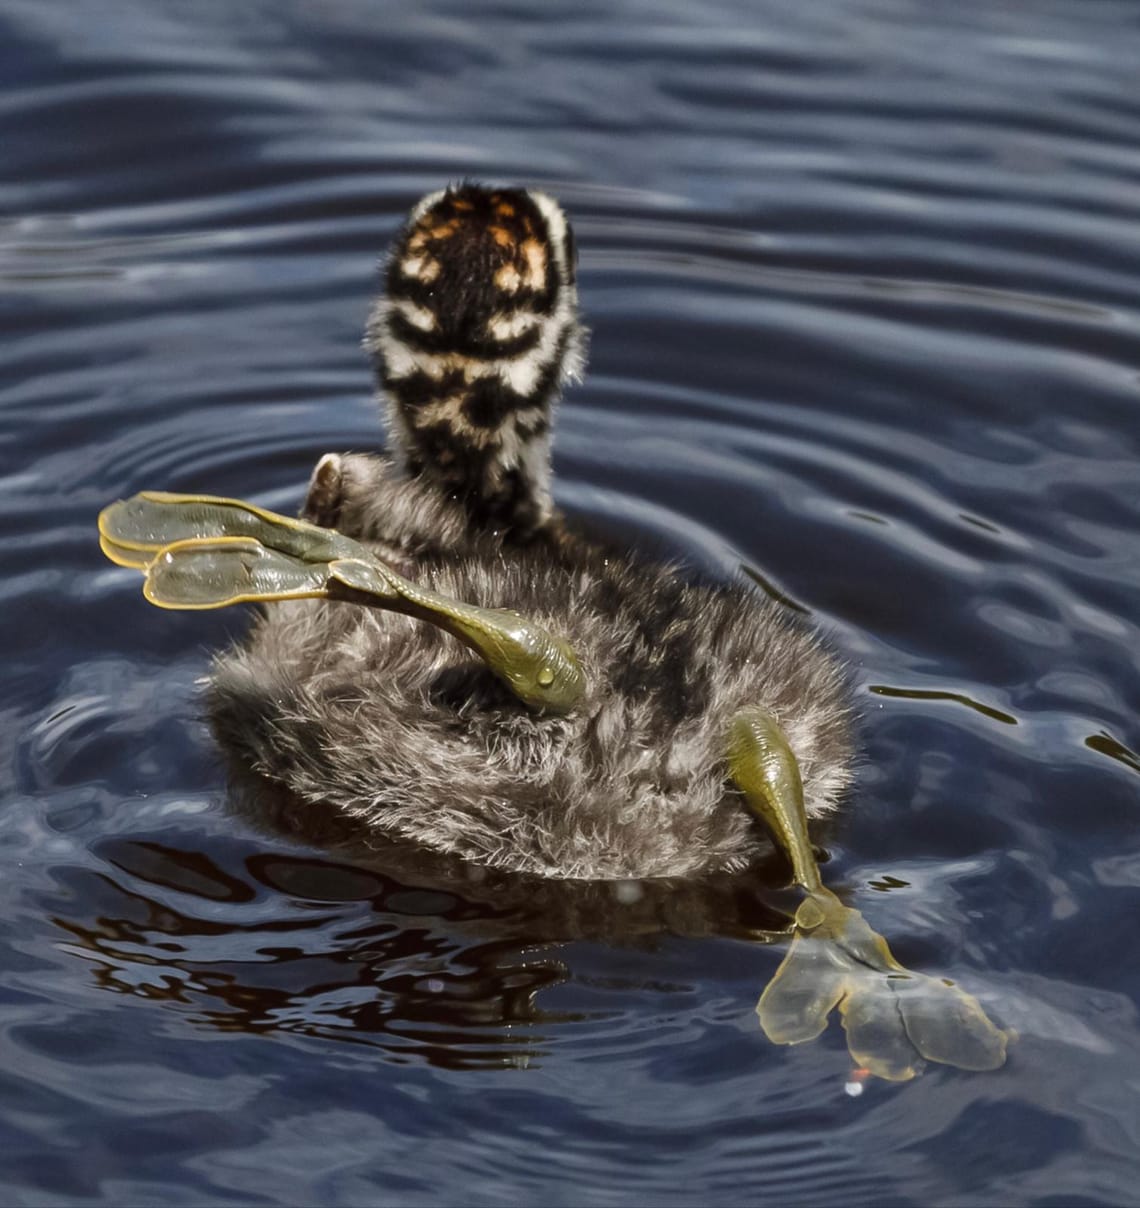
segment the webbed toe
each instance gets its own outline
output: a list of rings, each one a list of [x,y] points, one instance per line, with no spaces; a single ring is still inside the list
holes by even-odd
[[[218,608],[239,602],[257,602],[325,596],[329,574],[328,564],[310,562],[268,548],[248,536],[185,540],[164,547],[147,567],[144,594],[152,604],[169,609],[201,609]]]
[[[891,983],[909,1039],[925,1059],[967,1070],[982,1071],[999,1068],[1005,1060],[1009,1035],[990,1021],[977,999],[948,980],[912,974]]]
[[[110,505],[99,514],[99,532],[108,556],[124,565],[144,566],[163,549],[181,541],[213,539],[252,538],[267,548],[315,562],[359,555],[361,546],[339,534],[302,521],[285,517],[244,501],[208,495],[186,495],[147,491]]]
[[[797,933],[788,952],[775,975],[762,994],[756,1009],[763,1030],[771,1041],[781,1044],[797,1044],[814,1039],[826,1028],[829,1015],[846,993],[847,972],[843,962],[837,961],[831,945],[817,941],[810,936]]]

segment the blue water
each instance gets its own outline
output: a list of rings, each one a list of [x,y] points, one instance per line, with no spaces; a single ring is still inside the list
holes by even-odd
[[[1140,9],[1124,0],[933,4],[894,0],[370,3],[0,0],[0,586],[8,641],[0,719],[0,1176],[5,1202],[24,1204],[910,1204],[1110,1205],[1140,1203],[1140,1049],[1137,1028],[1140,500]],[[678,901],[675,917],[625,936],[299,838],[268,832],[236,808],[195,694],[211,650],[243,631],[241,614],[167,615],[145,608],[135,578],[100,559],[93,520],[104,503],[148,486],[242,496],[292,511],[321,452],[376,447],[382,439],[360,337],[382,251],[418,195],[460,177],[540,185],[560,198],[576,223],[592,373],[562,404],[556,447],[557,498],[579,517],[727,577],[745,567],[824,628],[850,666],[863,717],[860,780],[828,845],[828,875],[911,966],[959,979],[1018,1038],[1002,1071],[977,1076],[935,1067],[910,1084],[844,1092],[851,1066],[837,1025],[811,1046],[777,1050],[760,1035],[752,1009],[781,952],[742,940],[715,903]]]

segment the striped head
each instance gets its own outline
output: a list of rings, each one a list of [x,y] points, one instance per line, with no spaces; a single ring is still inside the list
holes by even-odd
[[[542,193],[465,184],[426,196],[413,210],[392,251],[387,268],[386,291],[372,309],[365,342],[374,359],[379,384],[386,395],[389,433],[412,473],[430,478],[464,501],[473,522],[504,527],[525,536],[544,524],[551,514],[550,428],[553,408],[564,384],[582,374],[587,336],[579,322],[572,232],[559,205]]]

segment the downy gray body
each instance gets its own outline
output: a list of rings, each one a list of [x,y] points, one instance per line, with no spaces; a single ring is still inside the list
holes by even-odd
[[[759,704],[775,715],[799,761],[810,816],[828,813],[850,779],[850,712],[843,674],[814,635],[750,586],[695,583],[677,570],[598,546],[574,534],[550,502],[549,433],[552,408],[563,383],[581,371],[585,338],[578,320],[570,229],[556,203],[540,194],[465,185],[421,201],[396,243],[366,338],[387,405],[392,452],[385,456],[326,455],[313,473],[304,516],[371,544],[379,557],[424,586],[476,605],[516,609],[569,640],[590,680],[586,698],[568,717],[531,712],[453,638],[427,624],[377,609],[318,600],[276,604],[261,615],[247,644],[217,660],[209,690],[210,713],[220,739],[241,761],[317,810],[335,810],[382,834],[493,867],[551,877],[591,879],[678,877],[742,868],[771,844],[727,778],[726,741],[730,718],[741,708]]]

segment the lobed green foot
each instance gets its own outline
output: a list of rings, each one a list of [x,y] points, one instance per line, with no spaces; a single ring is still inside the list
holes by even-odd
[[[923,1058],[969,1070],[992,1070],[1004,1064],[1008,1035],[989,1021],[977,1000],[948,981],[910,972],[895,960],[884,938],[871,929],[858,911],[848,907],[823,886],[809,837],[801,780],[794,755],[775,719],[765,710],[753,706],[733,717],[727,742],[730,773],[753,810],[763,818],[792,864],[794,879],[807,893],[796,914],[793,939],[786,957],[758,1003],[757,1010],[764,1033],[775,1043],[794,1044],[813,1039],[822,1032],[833,1009],[838,1007],[853,1058],[873,1074],[896,1082],[914,1077]]]
[[[757,1011],[764,1033],[775,1043],[794,1044],[813,1039],[825,1029],[831,1011],[838,1006],[852,1058],[873,1074],[892,1081],[907,1080],[916,1074],[923,1059],[974,1071],[993,1070],[1004,1064],[1008,1036],[989,1020],[977,1000],[949,981],[909,972],[895,960],[884,938],[872,929],[857,910],[845,906],[829,890],[812,892],[797,909],[792,946],[758,1002]]]
[[[270,602],[303,598],[327,598],[401,612],[444,629],[472,649],[521,701],[535,709],[555,713],[567,713],[578,705],[586,690],[586,677],[570,645],[541,625],[513,611],[472,606],[414,584],[374,557],[367,547],[335,531],[279,515],[241,501],[219,497],[146,492],[108,506],[99,517],[100,546],[108,559],[145,573],[144,595],[152,603],[167,609],[210,609],[241,602]]]

